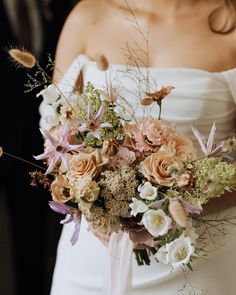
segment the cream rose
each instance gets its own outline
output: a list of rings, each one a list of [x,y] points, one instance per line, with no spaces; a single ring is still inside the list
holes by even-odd
[[[74,183],[72,192],[74,200],[79,203],[79,208],[83,211],[89,211],[94,201],[98,198],[100,189],[96,181],[93,181],[91,176],[90,175],[86,175],[86,176],[80,178]]]
[[[58,175],[51,185],[51,189],[52,199],[56,202],[60,202],[64,203],[71,199],[72,198],[70,195],[70,186],[68,181],[67,178],[62,175]]]
[[[149,156],[143,161],[140,164],[141,171],[144,176],[149,180],[154,183],[164,186],[171,187],[174,183],[175,178],[172,175],[173,170],[179,170],[183,167],[183,163],[178,158],[168,151],[163,150],[165,151],[159,151],[156,153],[154,153]]]
[[[108,160],[107,157],[102,154],[99,150],[96,150],[91,153],[87,153],[81,152],[77,155],[72,156],[72,157],[69,164],[69,170],[68,168],[69,174],[69,178],[74,178],[76,179],[84,176],[89,175],[93,178],[97,173],[101,172],[102,168],[103,165],[107,164]]]
[[[94,202],[97,198],[98,197],[100,188],[99,187],[96,181],[93,181],[91,176],[88,175],[79,179],[78,179],[75,185],[75,189],[76,191],[75,196],[74,196],[77,201],[81,199],[82,198],[87,201],[90,202]]]

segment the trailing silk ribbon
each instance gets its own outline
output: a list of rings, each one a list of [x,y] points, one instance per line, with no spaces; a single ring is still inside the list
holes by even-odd
[[[110,259],[108,270],[109,270],[108,275],[105,277],[104,282],[103,295],[131,295],[132,291],[132,260],[133,244],[130,239],[128,234],[125,232],[121,232],[117,233],[112,233],[109,243],[108,248]]]

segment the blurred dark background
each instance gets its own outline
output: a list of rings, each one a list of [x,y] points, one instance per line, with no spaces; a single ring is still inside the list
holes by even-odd
[[[9,60],[7,48],[24,46],[24,48],[31,51],[45,69],[48,53],[53,59],[58,38],[63,24],[69,12],[78,1],[72,0],[0,0],[0,82],[1,96],[0,119],[0,145],[5,151],[30,161],[34,161],[32,156],[43,152],[43,144],[39,128],[39,117],[38,108],[41,101],[35,97],[35,91],[28,94],[24,93],[24,85],[27,81],[25,69],[17,69]],[[4,155],[0,160],[0,295],[21,295],[25,294],[42,295],[49,295],[55,259],[57,245],[61,229],[59,222],[61,217],[50,211],[48,204],[50,193],[41,188],[34,188],[30,186],[29,171],[35,171],[34,167]]]

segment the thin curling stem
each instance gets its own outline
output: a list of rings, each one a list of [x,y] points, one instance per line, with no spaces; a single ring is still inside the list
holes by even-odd
[[[46,171],[46,168],[43,167],[33,163],[33,162],[28,161],[22,158],[11,154],[4,151],[3,150],[3,154],[16,159],[31,165]]]

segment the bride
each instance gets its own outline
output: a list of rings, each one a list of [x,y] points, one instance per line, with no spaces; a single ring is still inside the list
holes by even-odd
[[[106,81],[104,73],[98,70],[94,61],[98,52],[106,56],[110,64],[108,74],[114,82],[118,74],[124,72],[128,56],[123,52],[127,44],[143,48],[148,44],[148,57],[146,67],[140,64],[140,71],[145,72],[149,71],[151,78],[155,80],[158,86],[174,85],[175,89],[163,103],[163,118],[176,123],[178,130],[191,138],[191,124],[207,136],[212,123],[216,121],[218,128],[218,141],[235,131],[236,109],[236,29],[236,14],[235,1],[209,0],[134,0],[130,1],[120,0],[86,0],[79,3],[70,14],[65,24],[58,44],[54,80],[66,91],[70,91],[79,80],[86,84],[89,80],[98,88],[103,88]],[[233,227],[229,239],[221,237],[224,246],[209,248],[208,258],[195,265],[193,272],[171,271],[170,268],[154,261],[149,267],[138,267],[133,261],[133,295],[164,295],[193,294],[226,295],[235,295],[236,285],[235,275],[236,271],[236,231]],[[89,232],[87,223],[83,221],[78,243],[72,248],[69,241],[74,225],[65,225],[59,243],[51,295],[95,295],[102,294],[102,288],[107,266],[107,235]],[[233,213],[236,202],[231,196],[211,202],[206,210],[210,214],[217,212]],[[41,103],[41,125],[45,128],[53,128],[53,121],[49,120],[52,113],[50,106]],[[135,101],[131,82],[119,75],[119,81],[126,87],[122,89],[132,105]],[[145,52],[137,50],[140,60],[146,60]],[[149,31],[148,40],[143,33]],[[136,114],[141,114],[138,108]],[[152,116],[157,116],[153,110]]]

